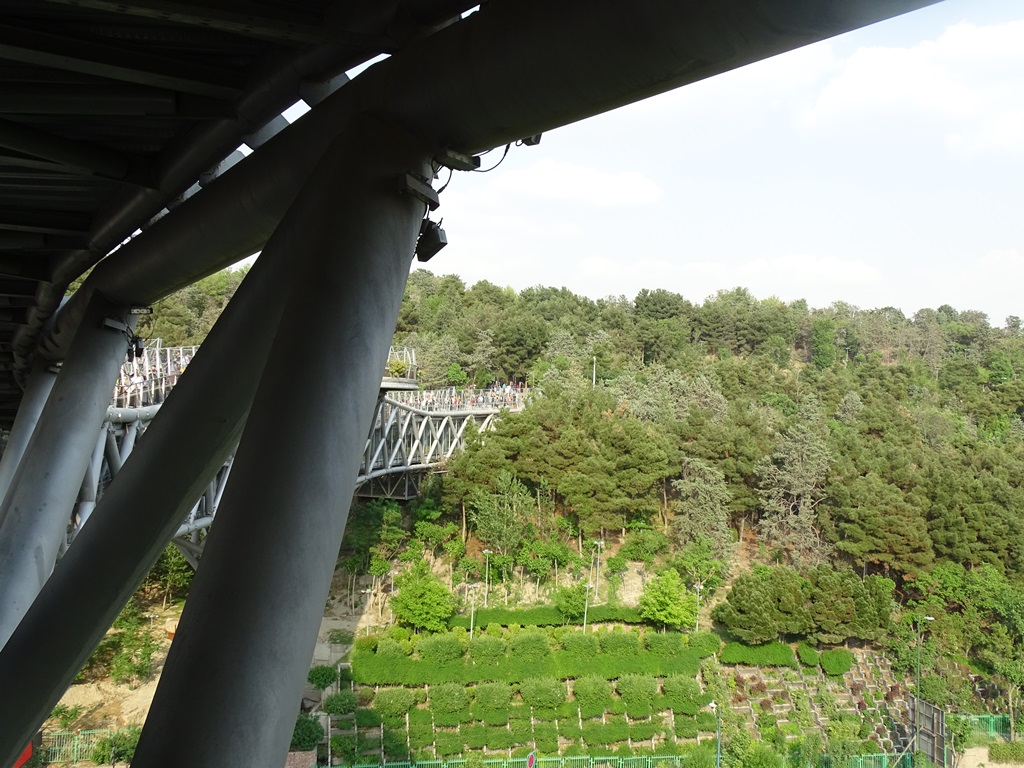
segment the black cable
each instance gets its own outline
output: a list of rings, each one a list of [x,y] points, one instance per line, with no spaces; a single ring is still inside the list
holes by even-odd
[[[450,168],[448,168],[449,172],[449,178],[441,188],[436,191],[439,196],[447,187],[450,184],[453,177],[453,170]]]
[[[508,154],[511,144],[512,143],[506,144],[503,154],[500,160],[493,166],[489,168],[485,169],[475,169],[474,172],[483,173],[489,172],[493,170],[499,166],[504,161]]]

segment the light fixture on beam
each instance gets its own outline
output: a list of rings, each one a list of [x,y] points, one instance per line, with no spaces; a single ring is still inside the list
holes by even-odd
[[[427,262],[448,244],[446,233],[438,223],[425,218],[421,224],[420,232],[415,251],[417,260],[421,262]]]

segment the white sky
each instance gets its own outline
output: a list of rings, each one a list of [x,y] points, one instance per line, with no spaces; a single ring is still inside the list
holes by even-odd
[[[482,279],[518,290],[533,285],[563,286],[594,299],[615,294],[633,298],[641,288],[666,288],[698,303],[718,290],[744,285],[758,298],[805,299],[815,308],[843,300],[865,309],[890,305],[908,312],[944,304],[987,312],[994,326],[1024,311],[1024,8],[1019,0],[948,0],[938,5],[744,68],[544,135],[539,147],[513,147],[502,166],[489,174],[456,173],[434,218],[442,217],[450,245],[425,266],[436,274],[459,274],[468,286]],[[500,149],[482,158],[486,168],[500,157]]]

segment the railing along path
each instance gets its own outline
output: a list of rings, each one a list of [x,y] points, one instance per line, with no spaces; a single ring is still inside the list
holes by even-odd
[[[502,409],[521,410],[528,390],[509,386],[480,389],[451,388],[421,391],[417,387],[415,353],[411,349],[391,348],[382,381],[382,394],[377,404],[357,478],[357,495],[411,498],[417,494],[421,480],[464,446],[468,429],[489,430]],[[198,347],[146,347],[124,365],[80,495],[62,552],[66,551],[146,429],[196,353]],[[229,458],[178,528],[173,542],[195,567],[201,555],[205,532],[212,524],[230,473],[233,458]]]

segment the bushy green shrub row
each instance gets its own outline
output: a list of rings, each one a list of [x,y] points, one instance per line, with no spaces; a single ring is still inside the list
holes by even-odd
[[[582,617],[574,621],[567,620],[555,606],[541,606],[525,609],[490,608],[475,610],[472,622],[479,627],[495,624],[506,626],[512,625],[531,626],[559,626],[569,624],[582,624]],[[601,605],[588,607],[588,623],[595,624],[606,622],[629,624],[642,624],[646,621],[640,616],[637,609],[625,606]],[[450,627],[470,628],[470,616],[453,616],[448,622]]]
[[[797,648],[797,655],[802,665],[809,667],[817,667],[820,662],[820,653],[806,642],[800,642]]]
[[[788,645],[778,642],[771,642],[756,646],[750,646],[737,642],[730,642],[722,649],[719,659],[721,663],[750,666],[798,667],[792,648]]]
[[[678,714],[694,715],[711,700],[711,695],[702,693],[699,685],[695,679],[680,675],[675,675],[664,678],[663,684],[665,708],[669,708]]]
[[[440,665],[406,656],[396,657],[359,650],[354,651],[352,659],[353,677],[359,683],[370,685],[435,685],[443,683],[520,682],[528,678],[542,677],[571,678],[592,674],[612,680],[626,674],[662,676],[676,674],[695,676],[699,670],[700,658],[691,648],[675,656],[661,656],[648,651],[640,651],[630,656],[618,656],[602,654],[589,658],[575,658],[564,651],[550,653],[546,658],[527,660],[504,657],[490,664],[467,663],[464,659],[451,663]],[[539,650],[539,646],[525,644],[520,650],[524,653]]]
[[[854,660],[854,656],[849,650],[843,649],[834,649],[822,651],[820,655],[820,665],[825,674],[831,676],[840,676],[852,668]]]
[[[989,761],[996,763],[1024,763],[1024,742],[1011,742],[1009,743],[997,743],[989,746]]]

